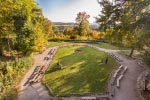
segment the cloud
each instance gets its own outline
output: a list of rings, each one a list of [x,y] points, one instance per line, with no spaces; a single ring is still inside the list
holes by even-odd
[[[97,4],[97,0],[76,0],[76,2],[74,2],[66,3],[65,5],[61,5],[54,9],[50,10],[50,8],[48,9],[44,9],[44,13],[45,17],[46,17],[53,21],[54,22],[75,22],[75,19],[78,12],[85,11],[91,16],[89,20],[90,20],[91,23],[95,21],[95,19],[93,17],[97,16],[100,12],[100,7],[98,3]]]

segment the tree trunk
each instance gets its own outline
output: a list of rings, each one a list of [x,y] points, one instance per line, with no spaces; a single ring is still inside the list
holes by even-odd
[[[134,52],[134,49],[136,48],[132,47],[131,50],[129,57],[133,57],[132,56]]]
[[[8,33],[7,35],[8,40],[7,42],[8,48],[9,56],[10,58],[11,54],[10,51],[11,53],[10,48],[10,37]]]
[[[1,45],[0,50],[0,54],[2,57],[3,53],[3,49]]]

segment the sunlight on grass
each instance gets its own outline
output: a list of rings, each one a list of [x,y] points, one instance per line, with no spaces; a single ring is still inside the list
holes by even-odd
[[[116,50],[121,50],[119,49],[124,50],[126,50],[131,49],[126,47],[114,45],[109,43],[97,42],[88,42],[90,43],[86,42],[82,42],[81,43],[85,43],[94,45],[102,48]],[[54,42],[51,41],[50,43],[49,41],[47,47],[59,46],[67,44],[73,44],[80,43],[80,42],[66,42],[62,41]]]
[[[48,42],[47,47],[49,48],[50,47],[63,45],[72,43],[70,42],[63,42],[65,41],[54,42],[50,41],[52,42]]]
[[[83,95],[87,93],[104,93],[106,89],[109,76],[112,71],[116,66],[117,64],[113,58],[109,57],[109,60],[107,64],[106,64],[103,62],[106,58],[108,55],[105,53],[88,47],[80,46],[72,46],[74,47],[70,47],[60,48],[56,54],[43,79],[43,83],[47,86],[52,96],[68,96],[74,94],[78,94]],[[53,71],[54,68],[57,68],[58,65],[57,64],[59,60],[62,65],[62,69],[61,70],[57,70],[59,69]],[[76,53],[73,51],[77,49],[82,51],[80,53]]]

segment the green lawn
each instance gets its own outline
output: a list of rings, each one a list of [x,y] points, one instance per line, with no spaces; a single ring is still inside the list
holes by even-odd
[[[78,46],[73,46],[75,47],[70,47],[60,48],[56,54],[43,79],[43,83],[46,85],[50,92],[52,96],[68,96],[77,94],[79,95],[83,95],[87,93],[104,93],[106,89],[109,76],[112,71],[117,65],[117,64],[113,58],[109,57],[108,63],[106,64],[103,63],[108,55],[105,53],[88,47]],[[62,69],[60,70],[56,69],[58,68],[57,62],[58,63],[59,60],[62,65]],[[74,53],[74,49],[75,50],[78,49],[82,51],[79,53]]]
[[[91,42],[85,41],[81,42],[83,41],[79,42],[75,42],[77,41],[71,42],[63,42],[65,41],[54,42],[50,41],[50,43],[49,41],[47,47],[59,46],[67,44],[78,43],[85,43],[94,45],[102,48],[114,50],[121,50],[119,49],[124,50],[130,49],[122,46],[120,46],[114,45],[109,43],[97,42]]]
[[[47,47],[49,48],[50,47],[59,46],[67,44],[70,44],[72,42],[66,42],[62,41],[56,42],[51,41],[49,42],[48,43]]]

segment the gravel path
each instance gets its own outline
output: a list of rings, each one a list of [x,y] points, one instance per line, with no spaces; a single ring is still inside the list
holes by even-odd
[[[119,63],[128,67],[127,73],[126,71],[124,78],[121,80],[121,84],[120,88],[116,88],[114,99],[113,97],[112,100],[142,100],[139,97],[137,90],[137,79],[140,74],[144,69],[137,64],[136,60],[130,60],[123,56],[117,53],[113,53],[116,55],[121,59],[124,61]]]
[[[126,57],[119,54],[117,52],[121,50],[111,50],[105,49],[90,45],[86,45],[88,46],[108,53],[112,53],[120,58],[124,62],[120,62],[120,64],[128,66],[128,69],[124,77],[121,82],[121,87],[115,89],[115,96],[110,99],[113,100],[141,100],[138,97],[137,89],[136,88],[137,78],[139,75],[143,70],[142,68],[138,66],[135,60],[130,60],[126,58]],[[24,77],[20,84],[21,86],[20,92],[19,92],[17,100],[49,100],[50,96],[46,88],[40,83],[29,85],[31,84],[26,84],[26,83],[28,79],[31,75],[33,72],[35,67],[42,64],[44,60],[44,58],[47,54],[49,52],[50,48],[41,54],[37,54],[34,59],[35,61],[33,66],[29,71]]]
[[[118,53],[117,52],[121,50],[108,50],[101,48],[93,46],[93,48],[95,48],[102,51],[109,53],[113,53],[114,55],[119,57],[119,58],[124,61],[120,62],[118,62],[122,65],[124,65],[128,67],[127,73],[126,71],[124,78],[121,81],[120,88],[115,87],[115,96],[110,98],[112,99],[110,100],[141,100],[138,94],[137,87],[137,79],[140,74],[140,73],[144,71],[144,68],[139,66],[137,63],[137,61],[132,59],[128,59],[128,58],[122,55],[121,55]]]
[[[47,89],[46,88],[45,86],[40,83],[38,83],[32,84],[28,83],[28,80],[34,71],[34,70],[36,66],[40,66],[44,64],[44,63],[47,63],[47,65],[44,67],[48,67],[48,64],[49,62],[50,64],[51,60],[49,60],[46,62],[45,62],[44,57],[46,57],[51,48],[48,49],[41,54],[36,54],[34,57],[34,64],[31,68],[26,74],[22,80],[20,84],[21,87],[19,92],[17,100],[47,100],[51,97],[50,96]],[[56,48],[58,47],[53,47]]]

